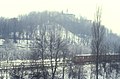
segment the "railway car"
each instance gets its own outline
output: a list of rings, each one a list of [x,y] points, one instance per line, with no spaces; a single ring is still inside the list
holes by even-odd
[[[97,56],[95,55],[86,55],[82,56],[84,55],[78,55],[80,56],[76,56],[72,58],[72,62],[75,64],[80,64],[91,63],[95,63],[97,58]],[[99,63],[104,62],[119,62],[120,60],[120,55],[99,55],[98,57],[98,61]]]

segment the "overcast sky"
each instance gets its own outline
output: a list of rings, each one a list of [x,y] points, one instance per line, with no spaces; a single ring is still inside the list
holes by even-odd
[[[0,16],[7,17],[16,17],[21,14],[26,14],[27,12],[27,14],[32,11],[42,11],[46,10],[53,11],[62,11],[62,9],[65,13],[68,10],[69,13],[72,13],[77,15],[77,16],[81,15],[88,18],[89,19],[93,20],[94,19],[94,15],[96,8],[96,6],[102,6],[102,24],[109,28],[113,30],[113,32],[120,34],[120,29],[119,31],[120,25],[119,27],[120,23],[120,8],[119,10],[120,6],[120,0],[0,0]]]

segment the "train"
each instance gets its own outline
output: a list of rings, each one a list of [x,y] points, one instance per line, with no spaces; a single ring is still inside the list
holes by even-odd
[[[97,57],[96,55],[86,55],[82,56],[84,55],[78,55],[80,56],[75,56],[72,58],[72,62],[75,64],[82,64],[89,63],[93,63],[98,62],[96,61]],[[120,60],[120,55],[98,55],[98,60],[99,63],[104,62],[109,62],[107,63],[112,62],[119,62]]]

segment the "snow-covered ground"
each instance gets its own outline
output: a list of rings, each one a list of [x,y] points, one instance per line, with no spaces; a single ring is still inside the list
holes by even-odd
[[[95,79],[95,71],[94,73],[95,69],[95,65],[91,64],[87,64],[85,65],[75,65],[77,66],[73,65],[72,64],[72,69],[70,69],[69,65],[65,67],[65,72],[64,79],[78,79],[78,74],[80,68],[80,74],[79,72],[81,79]],[[114,69],[110,72],[108,77],[106,78],[106,74],[109,74],[103,71],[105,70],[103,69],[99,72],[101,72],[101,75],[99,75],[99,79],[116,79],[120,79],[120,77],[119,72],[116,77],[116,70]],[[63,73],[62,72],[62,68],[63,70],[62,66],[58,67],[57,70],[56,75],[61,78],[62,78]],[[8,73],[4,72],[3,71],[2,76],[4,76],[4,79],[6,79],[7,76],[7,79],[10,79],[10,77]],[[69,73],[70,75],[70,71],[72,71],[73,70],[72,74],[73,73],[77,73],[75,74],[74,75],[77,76],[72,78],[73,75],[71,75],[70,77]],[[30,75],[24,75],[24,79],[28,79],[28,76]],[[49,73],[51,73],[51,71],[52,70],[48,69]],[[29,69],[27,72],[28,73],[30,73]],[[92,68],[92,72],[91,74],[91,70]],[[19,60],[15,61],[18,62],[18,61]],[[20,59],[19,62],[21,62]],[[107,67],[106,70],[108,69]],[[1,77],[1,73],[0,75]]]

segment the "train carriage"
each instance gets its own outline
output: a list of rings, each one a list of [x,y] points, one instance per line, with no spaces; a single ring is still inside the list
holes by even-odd
[[[76,56],[72,58],[72,62],[75,64],[80,64],[91,63],[95,63],[96,61],[96,57],[98,56],[94,55],[78,55],[80,56]],[[104,62],[115,62],[113,61],[119,62],[120,60],[120,55],[99,55],[98,57],[98,61],[99,63]]]

